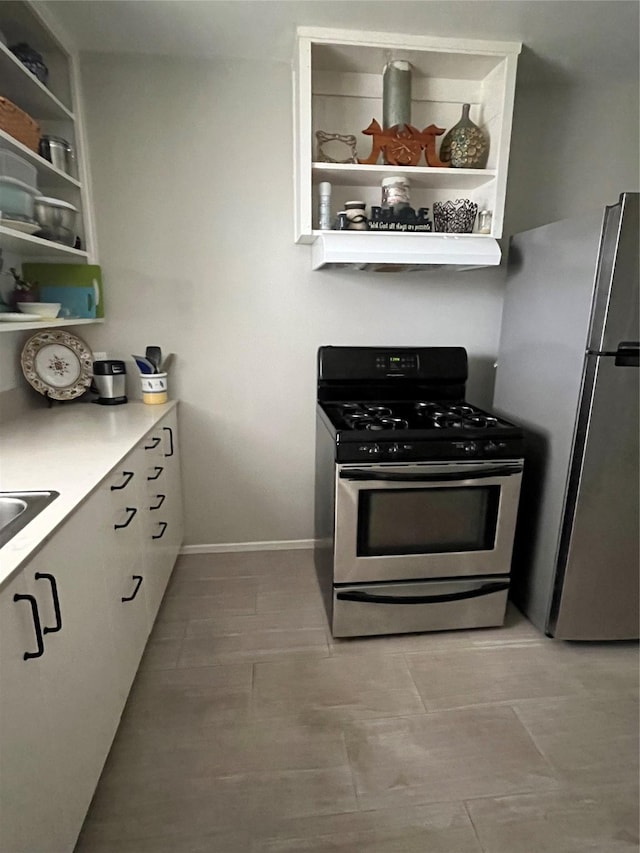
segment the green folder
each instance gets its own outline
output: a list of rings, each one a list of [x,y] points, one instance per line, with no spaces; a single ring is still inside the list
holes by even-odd
[[[101,269],[100,265],[22,263],[22,275],[29,281],[37,281],[40,289],[40,300],[45,301],[61,302],[61,316],[65,309],[74,315],[89,318],[104,318],[104,295]],[[78,314],[80,305],[84,306],[82,312]],[[79,287],[82,291],[78,292]]]

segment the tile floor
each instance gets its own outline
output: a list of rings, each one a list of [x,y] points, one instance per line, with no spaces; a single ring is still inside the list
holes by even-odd
[[[135,682],[75,853],[446,853],[618,853],[638,851],[638,650],[636,644],[571,644],[547,640],[511,607],[505,628],[337,641],[328,633],[310,550],[180,557]]]

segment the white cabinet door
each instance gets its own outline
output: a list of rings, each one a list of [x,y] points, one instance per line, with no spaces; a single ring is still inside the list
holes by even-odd
[[[105,579],[107,590],[107,603],[118,668],[118,693],[122,705],[127,696],[138,667],[149,632],[146,603],[149,579],[144,557],[145,529],[144,509],[141,497],[144,492],[144,480],[146,473],[139,453],[135,450],[124,459],[103,483],[99,491],[104,508],[101,528],[103,533],[106,554]]]
[[[166,532],[166,546],[169,552],[171,565],[170,573],[173,567],[183,540],[183,533],[184,529],[181,472],[178,435],[177,414],[175,409],[162,420],[161,429],[163,436],[163,457],[165,461],[167,472],[167,488],[168,504],[165,511],[168,528]]]
[[[59,808],[60,787],[58,777],[57,745],[45,697],[41,673],[44,662],[44,643],[43,628],[32,572],[22,572],[0,592],[0,853],[60,853],[70,848],[64,842],[70,837],[70,825],[64,811]]]
[[[121,703],[117,694],[116,662],[106,604],[107,599],[104,565],[104,551],[100,537],[100,504],[91,496],[71,517],[27,566],[26,572],[34,578],[43,625],[52,627],[53,631],[44,635],[45,650],[41,669],[44,699],[53,730],[58,762],[56,776],[59,808],[67,813],[71,823],[70,850],[80,830],[118,725]]]
[[[102,551],[99,535],[99,506],[91,497],[55,534],[1,594],[2,643],[0,649],[0,789],[3,812],[0,834],[0,849],[4,853],[65,852],[73,849],[119,721],[115,658],[107,612]]]

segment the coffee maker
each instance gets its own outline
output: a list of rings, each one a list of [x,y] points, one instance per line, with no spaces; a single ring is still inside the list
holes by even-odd
[[[125,393],[125,381],[126,371],[125,362],[121,360],[107,359],[93,362],[94,391],[99,395],[97,399],[93,401],[101,405],[116,405],[128,402]]]

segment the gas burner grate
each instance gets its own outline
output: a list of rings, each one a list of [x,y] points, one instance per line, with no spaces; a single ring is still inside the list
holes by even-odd
[[[460,429],[465,426],[465,419],[453,414],[444,413],[441,415],[433,417],[433,425],[437,428],[447,428]]]
[[[394,417],[386,416],[378,419],[379,429],[407,429],[409,425],[407,420],[399,417]]]

